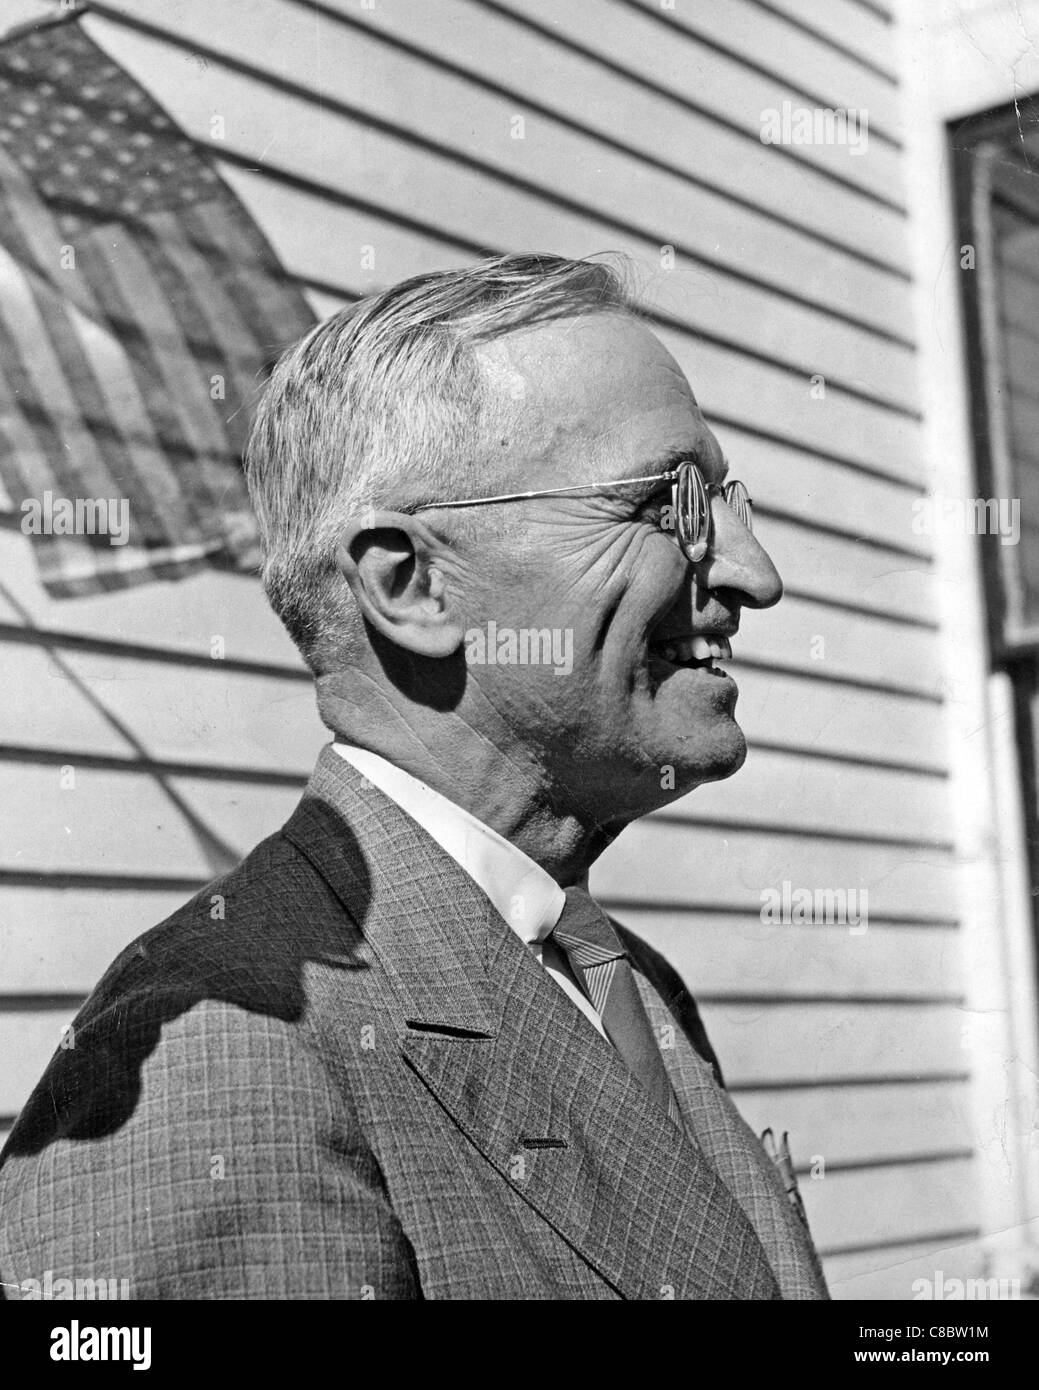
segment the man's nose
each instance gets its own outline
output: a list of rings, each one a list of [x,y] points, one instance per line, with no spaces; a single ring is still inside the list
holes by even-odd
[[[783,581],[769,555],[747,527],[722,498],[715,496],[712,500],[712,540],[705,558],[694,566],[697,583],[713,591],[726,590],[738,595],[741,606],[753,608],[767,608],[776,604],[783,595]]]

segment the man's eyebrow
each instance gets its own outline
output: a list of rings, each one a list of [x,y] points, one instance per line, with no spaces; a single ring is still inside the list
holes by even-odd
[[[690,447],[671,449],[656,459],[645,476],[625,483],[616,490],[632,500],[645,500],[670,485],[661,479],[661,475],[674,472],[682,462],[693,462],[703,469],[714,471],[710,466],[716,463],[717,456],[703,442]],[[719,481],[723,481],[730,469],[726,457],[721,454],[722,472]]]

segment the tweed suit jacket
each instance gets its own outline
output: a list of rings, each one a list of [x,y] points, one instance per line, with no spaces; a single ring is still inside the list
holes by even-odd
[[[0,1159],[0,1276],[10,1292],[29,1278],[126,1278],[135,1298],[761,1299],[826,1297],[814,1249],[779,1180],[763,1191],[717,1121],[721,1079],[692,1001],[663,959],[631,933],[623,933],[651,1023],[675,1036],[664,1056],[686,1123],[685,1133],[660,1111],[607,1042],[545,972],[466,873],[400,808],[327,747],[299,806],[285,827],[118,957],[88,1000],[20,1116]]]

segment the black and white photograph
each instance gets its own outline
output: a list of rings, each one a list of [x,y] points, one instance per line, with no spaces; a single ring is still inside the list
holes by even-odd
[[[37,1353],[48,1363],[112,1361],[160,1372],[179,1353],[134,1304],[386,1301],[820,1301],[801,1330],[844,1316],[839,1363],[998,1361],[993,1306],[1039,1296],[1039,0],[0,0],[0,1299],[52,1304]],[[753,1343],[758,1311],[731,1325]]]

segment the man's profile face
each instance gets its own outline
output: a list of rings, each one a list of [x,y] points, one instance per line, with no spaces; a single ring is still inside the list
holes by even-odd
[[[741,767],[747,748],[734,716],[738,688],[717,662],[692,660],[685,645],[694,635],[714,643],[736,632],[742,605],[767,606],[780,598],[782,582],[765,553],[720,497],[712,500],[713,544],[705,561],[693,567],[663,525],[671,485],[658,483],[511,503],[498,508],[471,570],[476,609],[466,612],[466,625],[495,623],[498,643],[503,629],[552,629],[558,653],[570,649],[572,664],[471,663],[468,677],[540,754],[557,783],[601,822],[643,814],[706,781],[722,779]],[[524,491],[660,474],[685,455],[695,458],[707,483],[723,481],[725,462],[679,366],[654,335],[639,322],[620,314],[598,314],[545,324],[500,338],[480,351],[492,382],[515,402],[515,428],[499,437],[501,491]]]

